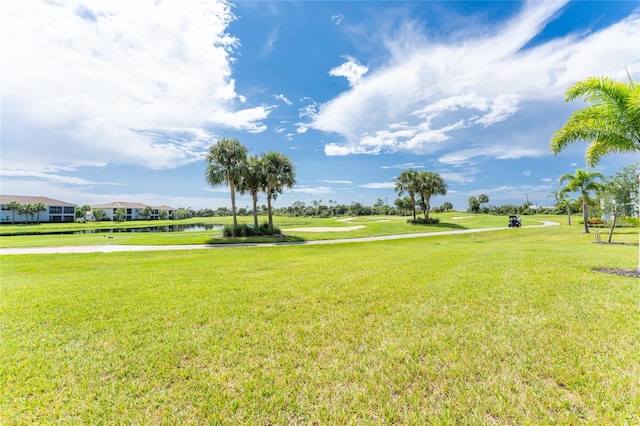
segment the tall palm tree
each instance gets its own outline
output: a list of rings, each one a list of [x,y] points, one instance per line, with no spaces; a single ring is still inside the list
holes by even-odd
[[[566,186],[560,190],[564,192],[579,192],[581,195],[584,226],[584,233],[589,233],[588,222],[588,200],[589,192],[597,190],[601,187],[597,181],[604,178],[603,174],[597,171],[589,172],[583,169],[577,169],[574,175],[567,173],[560,177],[559,182],[562,184],[567,181]]]
[[[222,138],[215,144],[210,146],[207,158],[207,165],[205,175],[206,181],[213,186],[225,184],[230,187],[233,220],[234,226],[237,226],[235,195],[235,191],[244,171],[247,160],[247,149],[236,139],[230,139]]]
[[[12,213],[12,224],[16,223],[15,222],[15,212],[19,210],[21,206],[21,203],[15,200],[14,200],[7,202],[6,206]]]
[[[258,229],[258,210],[257,205],[259,193],[266,190],[266,177],[264,169],[264,164],[258,156],[250,156],[247,160],[246,168],[238,184],[238,191],[243,195],[248,192],[252,196],[253,204],[254,228]]]
[[[405,170],[398,175],[396,179],[395,190],[399,196],[403,195],[405,191],[408,193],[412,203],[411,207],[414,220],[416,217],[416,211],[415,207],[416,203],[415,201],[416,189],[418,181],[418,172],[412,169],[407,169],[409,170]]]
[[[425,215],[425,219],[429,219],[430,203],[430,198],[434,195],[446,195],[447,190],[445,182],[439,174],[431,171],[418,172],[417,179],[417,184],[416,191],[420,196],[420,205]]]
[[[83,213],[83,218],[85,221],[86,223],[87,219],[87,214],[90,210],[91,212],[91,207],[88,205],[83,205],[80,209]]]
[[[272,200],[276,199],[278,194],[282,192],[284,188],[291,188],[295,183],[295,169],[291,161],[286,155],[273,151],[263,155],[262,159],[266,180],[266,189],[269,228],[272,233],[273,231],[272,206]]]
[[[562,128],[556,131],[551,140],[551,151],[556,155],[569,144],[578,141],[586,141],[590,143],[586,151],[587,164],[592,167],[605,155],[611,153],[632,153],[640,151],[640,85],[632,80],[628,83],[620,82],[607,77],[591,77],[578,82],[565,92],[567,102],[578,98],[582,98],[591,105],[574,112]]]
[[[33,204],[33,206],[34,210],[37,215],[37,223],[40,223],[40,213],[43,212],[47,211],[48,207],[47,206],[44,202],[40,201]]]

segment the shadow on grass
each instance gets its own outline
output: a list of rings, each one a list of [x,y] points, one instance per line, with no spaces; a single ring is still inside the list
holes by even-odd
[[[241,237],[210,238],[204,244],[268,244],[288,242],[303,242],[307,240],[299,236],[278,235],[272,236],[263,236]]]
[[[468,227],[462,226],[458,224],[450,223],[442,222],[444,223],[432,224],[427,224],[411,223],[411,225],[418,227],[440,228],[447,229],[469,229]]]

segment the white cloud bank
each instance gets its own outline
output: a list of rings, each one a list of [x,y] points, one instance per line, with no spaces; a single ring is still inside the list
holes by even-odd
[[[640,16],[636,14],[616,24],[589,34],[569,35],[532,46],[527,46],[561,10],[567,2],[526,2],[517,16],[499,26],[470,30],[468,38],[448,42],[430,41],[416,29],[419,25],[407,24],[400,34],[390,34],[386,41],[389,57],[386,64],[366,75],[349,74],[347,66],[339,74],[358,82],[347,91],[320,106],[308,127],[338,135],[334,141],[325,145],[325,155],[374,154],[402,151],[424,154],[453,149],[464,139],[464,151],[443,156],[441,161],[451,164],[469,158],[484,155],[496,158],[515,158],[548,154],[548,136],[539,138],[535,146],[522,146],[497,147],[487,138],[492,127],[512,120],[525,103],[541,109],[553,104],[556,108],[563,103],[563,93],[571,84],[589,75],[608,75],[618,79],[626,78],[624,67],[639,71],[637,44]],[[464,138],[458,137],[466,130]]]
[[[222,0],[194,0],[150,2],[70,0],[63,2],[21,0],[4,4],[0,20],[2,40],[2,119],[3,167],[10,167],[13,162],[25,162],[25,151],[32,165],[98,165],[114,162],[154,168],[168,168],[200,159],[212,136],[211,129],[225,127],[260,133],[271,108],[265,106],[237,109],[244,99],[236,93],[231,75],[232,50],[238,42],[226,33],[227,26],[234,18],[228,3]]]

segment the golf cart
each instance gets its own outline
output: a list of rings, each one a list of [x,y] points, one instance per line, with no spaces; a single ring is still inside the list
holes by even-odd
[[[508,225],[510,228],[513,227],[521,227],[521,220],[519,216],[512,215],[510,216],[509,217],[509,221]]]

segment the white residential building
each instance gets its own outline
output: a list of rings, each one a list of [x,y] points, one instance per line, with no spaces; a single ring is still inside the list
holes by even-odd
[[[120,208],[125,209],[125,220],[136,220],[141,219],[141,213],[147,206],[152,208],[150,220],[156,220],[160,218],[160,212],[165,210],[167,219],[172,219],[175,211],[174,208],[167,206],[149,206],[139,203],[123,202],[119,202],[115,202],[104,204],[100,204],[91,206],[92,211],[98,209],[104,210],[105,215],[105,219],[112,220],[116,217],[116,210]],[[93,213],[88,214],[88,219],[93,220]]]
[[[75,204],[44,197],[34,196],[26,196],[0,195],[0,203],[1,207],[0,214],[0,223],[14,223],[54,222],[75,222],[76,207]],[[21,205],[34,204],[42,202],[46,206],[46,210],[40,212],[28,214],[21,214],[18,209],[11,210],[9,207],[13,200]]]

